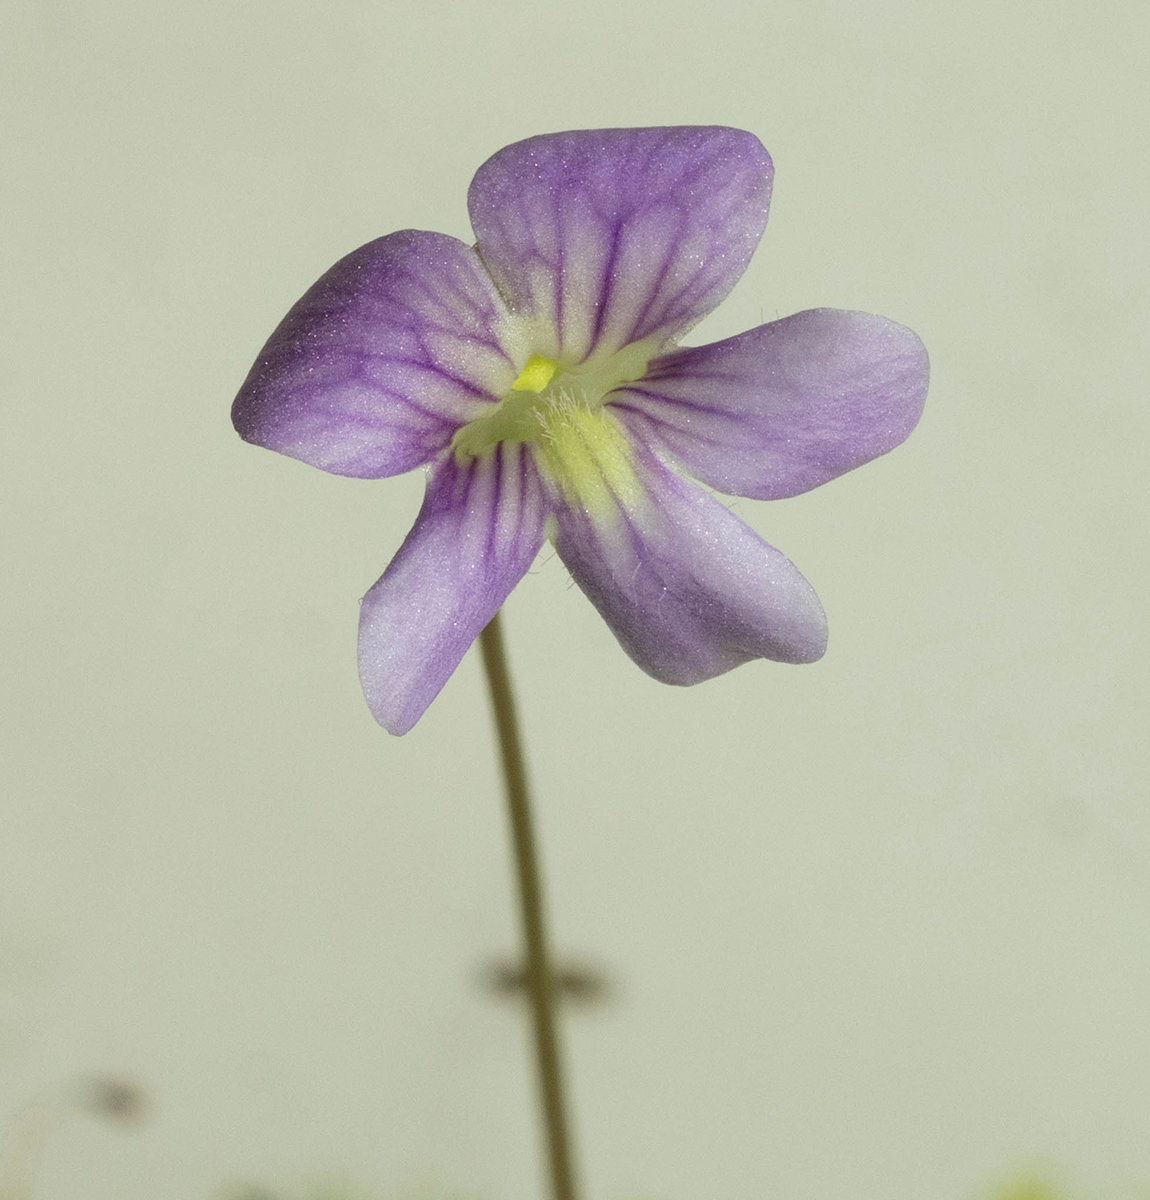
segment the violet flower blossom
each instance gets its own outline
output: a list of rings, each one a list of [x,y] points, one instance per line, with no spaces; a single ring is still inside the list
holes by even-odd
[[[266,344],[235,401],[232,420],[243,438],[337,474],[375,479],[426,466],[429,480],[422,508],[401,549],[361,603],[359,673],[373,716],[394,735],[410,730],[550,537],[562,561],[637,665],[662,682],[697,684],[756,657],[801,664],[821,658],[826,645],[826,619],[815,592],[794,566],[698,484],[743,497],[774,499],[799,494],[892,449],[908,435],[920,415],[929,376],[926,354],[915,333],[881,316],[829,309],[808,310],[705,347],[674,349],[677,340],[722,300],[743,273],[766,226],[773,171],[769,155],[752,134],[722,126],[579,131],[534,137],[502,149],[478,169],[467,195],[476,246],[439,233],[407,230],[376,239],[339,261],[294,306]]]

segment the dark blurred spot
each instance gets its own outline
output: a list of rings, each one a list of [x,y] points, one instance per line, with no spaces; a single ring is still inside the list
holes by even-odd
[[[149,1105],[147,1094],[143,1088],[129,1080],[106,1077],[93,1077],[84,1082],[84,1107],[94,1114],[125,1123],[133,1123],[146,1117]]]

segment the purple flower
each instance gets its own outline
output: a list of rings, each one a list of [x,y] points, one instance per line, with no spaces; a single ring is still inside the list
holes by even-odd
[[[307,292],[273,333],[236,398],[232,417],[241,437],[334,473],[376,479],[426,465],[429,479],[422,509],[403,546],[361,604],[359,674],[375,719],[396,735],[413,726],[548,539],[636,664],[660,681],[694,684],[757,657],[795,663],[816,661],[826,649],[826,619],[815,592],[794,566],[701,486],[760,500],[796,495],[886,452],[907,437],[921,413],[928,377],[927,355],[915,333],[880,316],[828,309],[809,310],[702,348],[674,349],[677,340],[722,300],[743,273],[765,228],[773,173],[770,157],[752,134],[719,126],[581,131],[534,137],[501,150],[478,169],[467,196],[476,246],[440,234],[408,230],[380,238],[344,257]]]

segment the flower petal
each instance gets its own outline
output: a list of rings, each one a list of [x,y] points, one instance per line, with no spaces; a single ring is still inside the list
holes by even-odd
[[[926,394],[929,370],[926,352],[917,336],[907,328],[879,316],[859,312],[820,309],[803,312],[712,345],[675,351],[650,363],[645,378],[609,394],[608,402],[625,426],[665,449],[699,480],[726,493],[770,500],[799,494],[891,450],[906,438],[919,420]]]
[[[407,230],[375,240],[337,262],[294,306],[267,342],[233,405],[233,422],[243,438],[337,474],[373,478],[401,473],[426,462],[447,445],[459,425],[481,415],[509,389],[517,371],[507,347],[507,310],[474,249],[444,234]]]
[[[543,542],[549,506],[529,449],[522,444],[502,443],[462,465],[450,454],[434,469],[417,521],[390,565],[362,602],[359,629],[359,672],[365,696],[375,718],[394,735],[409,730],[448,680],[470,645],[532,563]]]
[[[572,575],[598,609],[628,654],[649,674],[666,683],[685,685],[700,682],[757,657],[795,663],[815,661],[825,652],[826,619],[814,590],[787,558],[770,546],[708,493],[665,468],[643,445],[635,445],[635,471],[643,492],[619,499],[614,521],[565,504],[557,509],[556,548]]]
[[[723,127],[669,127],[580,131],[534,137],[502,149],[480,167],[471,184],[467,201],[481,256],[511,306],[530,319],[536,354],[571,366],[653,336],[660,344],[691,326],[721,301],[745,270],[766,224],[773,170],[768,153],[751,133]]]

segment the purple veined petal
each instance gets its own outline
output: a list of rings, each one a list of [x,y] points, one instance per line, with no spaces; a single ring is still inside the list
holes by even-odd
[[[861,312],[818,309],[802,312],[712,345],[675,351],[650,363],[645,378],[609,394],[608,402],[625,427],[671,453],[692,475],[722,492],[760,499],[774,499],[800,494],[893,449],[907,437],[919,420],[927,390],[929,366],[925,349],[914,332],[888,319]]]
[[[407,733],[442,688],[471,644],[533,562],[544,540],[549,504],[529,449],[521,443],[498,443],[483,455],[460,464],[451,453],[432,470],[422,508],[413,528],[385,572],[363,599],[359,627],[359,672],[365,696],[375,719],[393,734]]]
[[[626,345],[649,338],[660,344],[691,326],[721,301],[744,271],[762,235],[767,218],[773,170],[769,156],[754,134],[723,127],[669,127],[578,131],[534,137],[502,149],[479,168],[469,189],[468,205],[481,256],[511,306],[532,321],[537,353],[570,366],[607,355]]]
[[[824,612],[812,587],[786,557],[763,540],[719,502],[695,484],[674,474],[640,444],[635,444],[635,466],[643,492],[641,500],[621,501],[617,521],[591,519],[585,511],[562,504],[556,511],[555,546],[561,558],[634,661],[657,680],[680,685],[699,683],[757,657],[792,663],[815,662],[825,651],[827,632]]]
[[[449,443],[457,427],[489,410],[509,389],[517,373],[508,344],[508,311],[474,249],[444,234],[408,230],[370,242],[336,263],[294,306],[266,343],[235,401],[232,420],[243,438],[337,474],[368,478],[389,477],[429,461]]]

